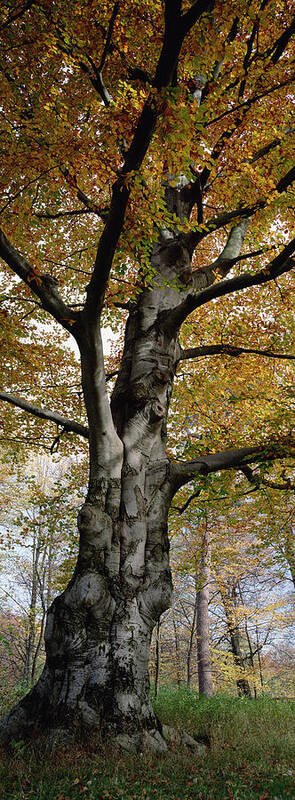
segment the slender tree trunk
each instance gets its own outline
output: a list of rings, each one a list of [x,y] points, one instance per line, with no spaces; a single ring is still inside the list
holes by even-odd
[[[246,615],[244,615],[244,627],[249,649],[249,658],[253,672],[254,681],[254,685],[253,690],[255,699],[257,699],[256,677],[255,674],[255,666],[253,650],[252,644],[248,628]],[[240,598],[243,604],[243,596],[241,586],[239,582],[238,582],[237,586]]]
[[[248,679],[243,676],[245,670],[244,659],[241,648],[240,639],[240,633],[238,624],[235,619],[236,593],[235,583],[231,588],[230,592],[227,594],[221,590],[221,594],[224,606],[227,623],[230,639],[232,652],[234,657],[234,662],[242,676],[237,679],[237,687],[239,696],[246,696],[251,698],[251,689]]]
[[[38,658],[40,653],[43,641],[45,625],[47,608],[45,602],[45,589],[46,575],[48,578],[48,573],[46,563],[46,550],[43,555],[42,567],[43,571],[42,578],[40,576],[37,572],[39,588],[39,592],[42,608],[42,614],[38,638],[35,649],[32,666],[31,681],[34,681]]]
[[[159,693],[160,667],[161,657],[161,625],[160,620],[158,620],[156,628],[155,651],[155,698],[157,698]]]
[[[197,578],[195,581],[195,593],[193,611],[193,615],[190,633],[188,649],[187,654],[187,685],[189,689],[191,685],[192,672],[191,666],[193,650],[194,638],[196,624],[197,610],[197,599],[198,595],[197,588]]]
[[[295,551],[294,534],[294,530],[292,526],[290,526],[290,529],[286,537],[285,548],[284,547],[285,552],[285,556],[288,563],[293,583],[295,590]]]
[[[38,538],[35,534],[34,537],[32,553],[33,558],[32,569],[32,577],[28,624],[28,630],[26,642],[25,654],[24,677],[24,681],[27,685],[30,684],[33,678],[34,660],[36,632],[36,613],[38,584],[38,565],[40,550]]]
[[[174,637],[175,653],[176,671],[176,675],[177,685],[179,689],[181,685],[180,663],[179,641],[177,627],[174,614],[173,612],[173,623]]]
[[[258,626],[256,620],[256,636],[257,654],[259,669],[259,671],[261,687],[263,687],[264,684],[262,667],[261,656],[260,652],[261,648],[259,645]]]
[[[211,665],[209,635],[209,604],[210,584],[211,562],[211,549],[210,530],[209,532],[207,520],[202,537],[201,550],[200,572],[198,579],[197,606],[197,645],[198,671],[199,693],[208,696],[213,696],[213,686]]]

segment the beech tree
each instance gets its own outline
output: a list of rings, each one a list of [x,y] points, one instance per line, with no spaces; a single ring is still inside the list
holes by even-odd
[[[63,741],[83,730],[101,728],[128,748],[166,747],[149,695],[148,659],[152,630],[172,599],[167,521],[170,502],[179,488],[203,475],[294,454],[288,396],[282,392],[283,413],[272,420],[261,411],[248,417],[245,431],[232,423],[230,441],[226,435],[220,449],[214,450],[214,438],[193,448],[198,419],[191,422],[190,461],[185,460],[168,413],[178,363],[208,356],[267,358],[289,365],[292,273],[294,249],[291,184],[294,178],[291,112],[294,69],[291,51],[294,26],[290,3],[170,0],[136,3],[76,0],[70,7],[61,0],[20,3],[7,2],[1,12],[2,149],[1,176],[3,197],[0,254],[3,264],[2,319],[11,361],[3,366],[1,400],[59,426],[54,446],[75,434],[89,441],[89,481],[87,497],[78,518],[80,545],[76,567],[66,590],[53,601],[46,618],[46,666],[37,684],[1,724],[2,740],[22,738],[39,726],[53,739]],[[243,341],[231,337],[231,324],[216,341],[214,322],[203,339],[202,313],[214,320],[229,300],[235,301],[242,323]],[[102,330],[107,324],[124,334],[123,350],[110,374],[105,373]],[[11,438],[25,438],[29,425],[7,413]],[[77,384],[73,352],[65,347],[70,337],[77,344],[81,363],[81,391]],[[275,307],[281,326],[275,336],[269,333],[268,324]],[[22,397],[19,363],[24,364],[27,395]],[[53,409],[44,408],[44,396],[56,403]],[[261,331],[254,324],[260,315]]]

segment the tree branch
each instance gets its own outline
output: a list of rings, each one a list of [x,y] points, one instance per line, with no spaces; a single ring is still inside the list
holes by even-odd
[[[189,506],[193,499],[195,499],[200,495],[201,491],[201,489],[200,489],[195,492],[189,496],[188,500],[185,502],[183,506],[171,506],[171,509],[176,510],[179,514],[183,514],[185,511]]]
[[[251,107],[255,103],[261,99],[286,86],[291,84],[294,80],[294,73],[284,81],[276,85],[271,87],[260,94],[254,95],[238,105],[236,105],[232,108],[225,111],[216,117],[210,120],[204,124],[204,127],[208,127],[235,112],[240,110],[245,107]]]
[[[218,257],[212,264],[193,272],[193,283],[196,289],[200,289],[204,287],[204,276],[205,278],[205,286],[213,284],[217,277],[225,277],[231,268],[236,262],[240,258],[240,254],[250,221],[246,218],[233,227],[230,231],[226,244]],[[200,276],[202,280],[200,284]]]
[[[112,35],[115,22],[119,9],[119,2],[117,1],[114,5],[109,24],[105,44],[100,63],[98,69],[88,53],[86,57],[92,68],[95,77],[92,76],[91,71],[86,63],[81,60],[80,65],[81,69],[88,74],[91,82],[103,101],[106,107],[109,107],[111,100],[111,96],[105,86],[102,73],[108,53],[109,54]]]
[[[247,465],[242,468],[241,471],[245,476],[250,483],[255,485],[257,489],[261,485],[274,489],[279,490],[295,490],[295,485],[289,477],[284,483],[278,483],[265,478],[265,477],[254,474],[253,470]]]
[[[177,307],[170,312],[163,312],[163,319],[164,327],[168,326],[177,329],[182,324],[189,314],[201,306],[212,300],[250,287],[264,284],[291,270],[295,265],[295,261],[291,257],[295,250],[295,237],[275,259],[258,272],[253,274],[248,273],[226,280],[216,283],[201,291],[197,295],[191,294]]]
[[[193,231],[186,236],[187,247],[192,256],[195,248],[201,240],[211,233],[219,230],[238,218],[242,219],[248,219],[254,215],[258,210],[262,210],[266,205],[266,199],[264,197],[251,206],[243,206],[242,204],[232,211],[228,211],[222,212],[206,221],[204,225],[198,230]],[[295,180],[295,167],[292,167],[280,180],[275,187],[275,191],[279,193],[285,192],[292,184]]]
[[[62,218],[73,218],[71,217],[82,215],[86,213],[96,213],[90,209],[86,208],[79,209],[75,209],[66,211],[50,212],[37,212],[33,215],[39,219],[56,220]]]
[[[272,55],[271,60],[275,65],[286,48],[292,36],[295,32],[295,16],[292,21],[288,27],[279,38],[275,43],[271,49],[271,51],[274,51]]]
[[[182,349],[179,359],[179,361],[213,355],[223,354],[235,357],[245,354],[250,354],[259,355],[272,358],[279,358],[289,360],[295,360],[295,355],[293,355],[282,353],[275,353],[270,350],[264,350],[240,347],[228,344],[221,344],[217,345],[208,345],[192,348]]]
[[[33,4],[34,0],[28,0],[28,2],[22,7],[14,13],[9,14],[7,18],[2,25],[1,24],[0,30],[3,30],[13,22],[20,18],[22,16],[30,9]]]
[[[108,28],[105,45],[101,59],[99,67],[99,72],[101,73],[103,69],[108,53],[109,53],[112,35],[115,22],[119,9],[119,2],[117,1],[114,5]]]
[[[71,188],[75,187],[77,195],[78,200],[83,203],[88,211],[95,214],[104,221],[106,221],[107,216],[109,209],[108,207],[101,208],[86,195],[78,185],[76,175],[71,175],[68,168],[60,168],[60,171],[67,182]],[[75,213],[82,213],[80,211]]]
[[[144,159],[153,136],[159,112],[157,100],[154,94],[149,96],[143,107],[130,145],[125,157],[125,162],[113,187],[112,196],[109,212],[105,227],[99,242],[93,274],[88,287],[87,298],[83,314],[89,320],[97,319],[101,312],[104,295],[117,243],[123,228],[126,210],[129,199],[131,188],[130,184],[127,180],[130,173],[138,170]],[[193,23],[190,17],[180,25],[180,0],[166,0],[165,7],[165,24],[164,39],[155,74],[154,87],[159,90],[173,84],[176,67],[185,35]],[[201,0],[194,7],[193,15],[196,20],[208,7],[208,3]]]
[[[78,319],[79,314],[64,302],[57,289],[57,282],[50,275],[44,274],[39,274],[13,246],[0,228],[0,256],[6,263],[21,279],[40,300],[43,308],[47,311],[69,332],[73,333],[73,325]]]
[[[272,442],[271,441],[267,444],[250,447],[235,448],[212,454],[201,454],[195,461],[183,462],[171,462],[170,467],[171,482],[173,487],[174,493],[182,486],[194,479],[199,475],[203,476],[223,470],[234,469],[238,469],[242,470],[247,464],[267,460],[286,457],[286,456],[295,455],[295,441],[287,437],[284,440]]]
[[[73,432],[85,438],[89,438],[89,432],[87,427],[77,422],[70,420],[55,412],[36,406],[21,398],[16,397],[4,391],[0,391],[0,400],[1,400],[20,408],[33,416],[50,421],[55,422],[58,426],[62,426],[65,432]]]
[[[197,21],[204,13],[209,12],[213,10],[215,4],[214,0],[196,0],[188,11],[183,15],[181,19],[182,27],[184,35],[189,32],[189,31]]]

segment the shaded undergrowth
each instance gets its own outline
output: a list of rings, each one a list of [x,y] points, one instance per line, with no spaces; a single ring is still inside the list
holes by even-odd
[[[170,800],[223,800],[283,800],[295,797],[295,703],[262,698],[256,701],[245,700],[222,695],[209,699],[200,699],[195,693],[164,686],[155,704],[156,710],[162,722],[185,729],[194,735],[210,739],[210,745],[205,756],[198,757],[191,751],[175,748],[166,755],[159,757],[149,753],[132,757],[100,742],[99,737],[87,742],[85,746],[65,749],[45,758],[35,750],[21,743],[15,743],[9,755],[3,753],[0,762],[0,796],[1,800],[97,800]]]

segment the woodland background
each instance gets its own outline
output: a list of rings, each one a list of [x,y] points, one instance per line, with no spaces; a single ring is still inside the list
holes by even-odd
[[[295,628],[294,585],[294,504],[292,486],[275,489],[267,479],[264,487],[245,488],[244,482],[220,475],[206,478],[201,499],[197,492],[187,491],[178,496],[171,510],[171,556],[174,585],[174,605],[163,615],[153,637],[150,668],[152,690],[157,697],[160,685],[171,685],[198,690],[197,614],[198,594],[202,581],[201,563],[205,535],[211,544],[211,571],[208,577],[210,645],[214,692],[240,694],[238,682],[242,679],[248,683],[247,691],[254,697],[262,696],[294,698]],[[56,593],[62,591],[68,583],[77,555],[78,542],[76,518],[87,482],[87,465],[77,455],[72,459],[34,455],[27,464],[12,459],[1,466],[1,609],[0,626],[1,700],[4,711],[38,678],[44,662],[44,630],[46,611]],[[276,479],[281,487],[282,475]]]

